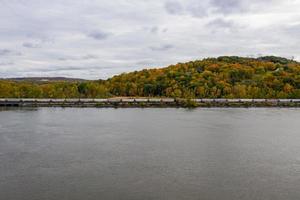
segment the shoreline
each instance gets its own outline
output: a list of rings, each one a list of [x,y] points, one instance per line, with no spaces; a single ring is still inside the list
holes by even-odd
[[[8,98],[6,99],[0,99],[0,107],[93,107],[104,108],[108,107],[119,108],[156,108],[181,107],[185,108],[208,107],[251,107],[300,107],[300,99],[185,99],[163,98],[121,98],[99,99],[16,99]]]

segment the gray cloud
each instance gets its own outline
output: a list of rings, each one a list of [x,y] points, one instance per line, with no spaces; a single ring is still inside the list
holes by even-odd
[[[153,26],[150,31],[152,33],[157,33],[159,30],[160,29],[156,26]]]
[[[264,10],[268,11],[268,8],[273,7],[280,5],[283,2],[279,0],[210,0],[210,5],[214,8],[216,13],[221,13],[226,15],[233,14],[244,14],[248,12],[256,13]]]
[[[189,4],[187,5],[186,9],[188,13],[194,17],[201,17],[199,18],[207,17],[210,9],[210,7],[209,3],[205,0],[199,1],[194,0]]]
[[[211,21],[208,24],[207,22],[207,27],[210,27],[216,29],[230,29],[234,27],[234,23],[232,21],[223,19],[224,18],[219,18],[215,19]]]
[[[61,61],[71,61],[86,60],[92,60],[100,58],[96,55],[92,54],[86,54],[88,55],[80,56],[75,57],[77,56],[62,57],[59,57],[58,60]]]
[[[61,57],[57,58],[57,60],[61,61],[74,60],[69,58],[64,57]]]
[[[0,49],[0,56],[4,56],[10,54],[11,52],[11,50],[7,49]]]
[[[172,1],[167,1],[164,6],[166,10],[169,14],[181,14],[183,10],[183,7],[179,1],[174,0]]]
[[[85,69],[85,67],[81,66],[53,66],[50,68],[38,68],[34,70],[37,71],[48,72],[63,71],[81,71]],[[95,67],[88,67],[91,69],[95,69]]]
[[[240,12],[245,10],[244,4],[244,0],[211,0],[212,5],[217,8],[217,11],[220,12],[225,13]]]
[[[165,28],[161,31],[164,33],[166,33],[168,30],[168,28]]]
[[[168,44],[160,46],[152,47],[154,46],[150,47],[149,48],[153,51],[166,51],[171,49],[174,48],[174,45]]]
[[[110,35],[111,37],[111,34],[106,32],[100,31],[94,31],[90,33],[89,32],[88,36],[94,39],[99,40],[104,40],[108,38]]]
[[[164,5],[164,7],[168,14],[175,15],[191,15],[195,17],[202,17],[206,16],[209,8],[207,3],[206,1],[208,0],[199,1],[195,0],[183,1],[172,0],[174,1],[167,1]]]
[[[0,62],[0,66],[7,66],[15,64],[12,62]]]
[[[0,57],[13,56],[20,56],[23,54],[21,52],[17,52],[9,49],[4,48],[6,49],[0,49]]]
[[[154,65],[155,63],[155,61],[153,60],[142,60],[137,62],[136,61],[136,65],[141,66],[145,66]]]
[[[24,42],[22,45],[23,47],[28,48],[39,48],[42,46],[40,44],[36,44],[29,42]]]
[[[157,26],[154,26],[148,29],[150,33],[154,34],[165,33],[168,31],[168,28],[165,28]]]
[[[100,58],[96,55],[90,54],[83,56],[82,59],[85,60],[97,59]]]
[[[299,37],[300,33],[300,22],[299,24],[287,25],[283,27],[280,27],[281,30],[285,30],[283,31],[288,35],[292,37],[295,37],[296,39],[300,39]]]

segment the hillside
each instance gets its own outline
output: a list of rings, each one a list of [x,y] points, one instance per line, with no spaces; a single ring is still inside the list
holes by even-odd
[[[269,56],[257,58],[227,57],[211,58],[172,65],[165,68],[144,70],[121,74],[113,77],[105,81],[90,81],[52,82],[42,83],[9,81],[5,80],[0,81],[0,97],[4,97],[61,98],[68,98],[83,97],[95,98],[117,96],[157,96],[172,97],[195,98],[300,98],[300,63],[280,57]]]
[[[256,59],[252,58],[230,57],[211,58],[185,63],[179,63],[166,68],[146,70],[119,75],[109,79],[107,85],[112,94],[124,96],[156,96],[202,98],[295,98],[300,98],[300,63],[280,57],[269,56],[267,57],[261,57]]]

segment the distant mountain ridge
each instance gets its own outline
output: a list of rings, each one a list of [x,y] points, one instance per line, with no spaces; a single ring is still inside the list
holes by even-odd
[[[59,77],[19,77],[15,78],[6,78],[1,80],[8,80],[18,82],[82,82],[87,81],[89,80],[79,78],[75,78]]]

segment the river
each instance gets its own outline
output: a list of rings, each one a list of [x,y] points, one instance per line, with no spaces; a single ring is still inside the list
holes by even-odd
[[[0,114],[0,200],[100,200],[120,199],[129,200],[159,199],[216,200],[254,200],[258,199],[269,200],[300,200],[300,109],[274,108],[208,108],[191,110],[179,108],[150,108],[146,109],[132,108],[125,109],[103,108],[37,108],[35,109],[1,109]]]

